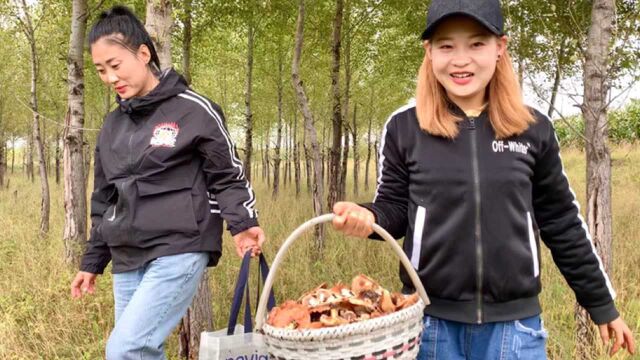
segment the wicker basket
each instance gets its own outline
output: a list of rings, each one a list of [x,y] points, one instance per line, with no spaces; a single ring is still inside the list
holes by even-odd
[[[373,228],[392,248],[407,271],[420,297],[417,303],[407,308],[382,317],[335,327],[303,330],[275,328],[265,323],[266,315],[267,296],[271,288],[278,268],[289,246],[305,231],[320,223],[331,221],[335,215],[326,214],[307,221],[293,232],[280,248],[274,260],[261,296],[256,317],[256,329],[264,333],[264,340],[272,359],[291,360],[296,359],[307,360],[358,359],[367,360],[390,359],[415,359],[418,353],[423,325],[423,311],[425,306],[429,304],[429,299],[419,278],[403,251],[394,239],[382,228],[374,223]]]

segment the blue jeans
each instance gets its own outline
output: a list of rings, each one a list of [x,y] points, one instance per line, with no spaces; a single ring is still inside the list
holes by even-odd
[[[106,348],[106,359],[111,360],[120,360],[165,359],[164,350],[164,342],[186,312],[194,296],[208,260],[208,254],[197,252],[160,257],[138,269],[113,275],[113,285],[115,304],[115,326],[108,340]]]
[[[480,324],[467,324],[425,316],[422,340],[418,356],[418,360],[540,360],[546,359],[545,342],[548,335],[539,316],[535,316],[521,320]]]

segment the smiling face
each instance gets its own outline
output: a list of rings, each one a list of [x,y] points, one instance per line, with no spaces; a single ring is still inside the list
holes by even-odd
[[[158,81],[151,71],[148,65],[151,58],[149,50],[145,45],[141,45],[138,50],[134,53],[109,37],[104,37],[91,44],[91,55],[101,80],[106,84],[114,88],[114,89],[122,99],[128,99],[139,96],[143,96],[150,92],[158,83]]]
[[[486,88],[493,77],[499,57],[504,51],[506,47],[506,37],[497,37],[476,21],[468,17],[462,16],[457,16],[446,19],[439,25],[430,41],[425,45],[432,62],[433,71],[437,80],[444,88],[450,99],[463,110],[478,109],[485,103]]]

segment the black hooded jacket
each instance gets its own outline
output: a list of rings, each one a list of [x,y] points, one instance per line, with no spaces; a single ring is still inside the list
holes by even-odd
[[[254,193],[244,174],[244,169],[224,124],[223,114],[219,106],[189,89],[184,79],[172,69],[162,73],[159,85],[147,95],[126,100],[117,98],[120,106],[108,115],[98,137],[95,153],[95,177],[91,203],[92,228],[87,248],[79,269],[92,273],[102,273],[111,259],[114,273],[133,270],[160,256],[191,252],[210,252],[209,266],[215,265],[221,255],[222,223],[224,218],[232,235],[258,225]]]
[[[541,313],[538,296],[541,290],[540,273],[540,239],[547,245],[557,266],[575,293],[579,303],[588,310],[594,322],[601,324],[614,320],[618,315],[613,301],[615,294],[592,242],[563,168],[558,144],[551,121],[539,112],[534,112],[535,122],[524,133],[503,140],[497,139],[486,110],[477,117],[467,117],[457,106],[453,111],[464,119],[459,124],[460,134],[452,140],[430,135],[420,129],[414,105],[409,105],[395,112],[385,125],[380,147],[378,184],[374,202],[363,205],[375,213],[377,222],[397,238],[404,237],[404,249],[418,273],[432,301],[425,313],[441,318],[466,323],[480,323],[521,319]],[[407,291],[412,291],[413,285],[402,267],[401,278]]]

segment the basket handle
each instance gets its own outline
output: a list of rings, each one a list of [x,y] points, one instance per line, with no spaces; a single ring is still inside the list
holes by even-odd
[[[285,241],[278,251],[272,263],[271,271],[269,273],[265,282],[258,306],[256,317],[256,331],[261,330],[266,316],[266,308],[269,294],[273,284],[274,279],[287,250],[300,235],[314,226],[326,222],[332,221],[335,215],[331,213],[313,218],[304,223],[294,230]],[[402,249],[388,232],[380,226],[374,223],[372,226],[373,230],[383,238],[392,248],[404,267],[412,281],[419,296],[427,306],[430,302],[423,285],[416,272]]]

